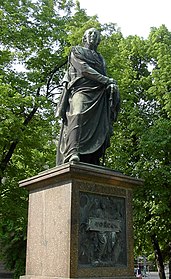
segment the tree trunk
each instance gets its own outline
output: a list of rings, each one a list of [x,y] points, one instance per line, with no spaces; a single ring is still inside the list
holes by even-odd
[[[154,249],[156,262],[158,270],[159,276],[160,279],[166,279],[164,268],[163,260],[161,252],[157,238],[157,236],[156,235],[152,235],[151,238]]]
[[[171,279],[171,241],[169,244],[169,279]]]

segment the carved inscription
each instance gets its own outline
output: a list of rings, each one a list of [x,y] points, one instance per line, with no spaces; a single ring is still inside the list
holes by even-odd
[[[109,267],[113,266],[125,267],[127,264],[127,255],[126,232],[126,217],[125,198],[112,196],[100,195],[82,192],[80,192],[80,212],[79,235],[79,266],[89,267],[102,266]]]
[[[114,220],[105,220],[101,218],[96,218],[90,217],[88,221],[88,226],[89,230],[96,231],[100,231],[119,232],[120,230],[120,221],[118,220],[112,221]]]

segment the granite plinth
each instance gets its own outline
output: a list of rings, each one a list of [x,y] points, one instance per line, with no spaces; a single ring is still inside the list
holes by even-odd
[[[83,163],[68,163],[41,173],[34,177],[21,181],[20,186],[28,189],[29,195],[28,229],[27,240],[26,275],[21,277],[21,279],[46,279],[69,278],[101,278],[130,279],[134,277],[133,235],[132,216],[132,189],[142,185],[144,181],[133,178],[103,167],[95,166]],[[104,222],[107,214],[108,222]],[[92,223],[87,226],[87,220]]]

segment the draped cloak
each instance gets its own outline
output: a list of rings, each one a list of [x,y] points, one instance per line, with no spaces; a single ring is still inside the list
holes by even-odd
[[[105,63],[104,60],[100,54],[92,50],[79,46],[77,46],[72,48],[69,60],[69,65],[68,70],[64,78],[68,85],[67,88],[67,104],[65,108],[65,119],[62,124],[57,153],[57,163],[58,165],[69,161],[69,158],[74,154],[78,154],[81,156],[86,154],[90,154],[98,157],[99,158],[103,155],[106,148],[109,147],[109,142],[112,131],[111,114],[109,106],[109,95],[106,89],[106,86],[109,79],[106,75]]]

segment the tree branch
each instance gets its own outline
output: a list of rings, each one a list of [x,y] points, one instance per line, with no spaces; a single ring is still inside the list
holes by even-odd
[[[20,140],[16,140],[12,142],[10,146],[8,151],[4,157],[1,162],[0,171],[1,175],[0,176],[0,182],[2,181],[3,175],[4,172],[14,152],[19,141]],[[22,130],[22,133],[25,129],[25,128],[29,123],[32,119],[36,112],[38,108],[38,106],[35,106],[29,114],[28,114],[23,123],[24,126],[23,127],[21,130]],[[40,86],[37,90],[37,91],[36,95],[39,96],[40,92],[40,88],[41,90]]]
[[[65,65],[66,65],[68,60],[67,59],[59,66],[55,66],[53,70],[49,73],[49,77],[47,81],[47,91],[46,92],[47,96],[49,96],[49,92],[50,84],[52,80],[55,73],[61,68]]]
[[[12,142],[9,148],[9,149],[5,155],[4,153],[4,157],[1,162],[0,171],[0,182],[2,181],[3,175],[4,172],[14,152],[19,141],[18,139]],[[66,64],[67,64],[67,59],[59,66],[55,66],[53,70],[49,73],[49,77],[47,81],[47,95],[48,97],[51,92],[50,90],[49,92],[50,84],[51,82],[55,73]],[[23,123],[22,133],[25,129],[25,128],[30,122],[38,109],[38,106],[35,106],[32,110],[26,117]],[[40,88],[41,90],[40,86],[37,90],[36,96],[38,97],[40,94]]]

